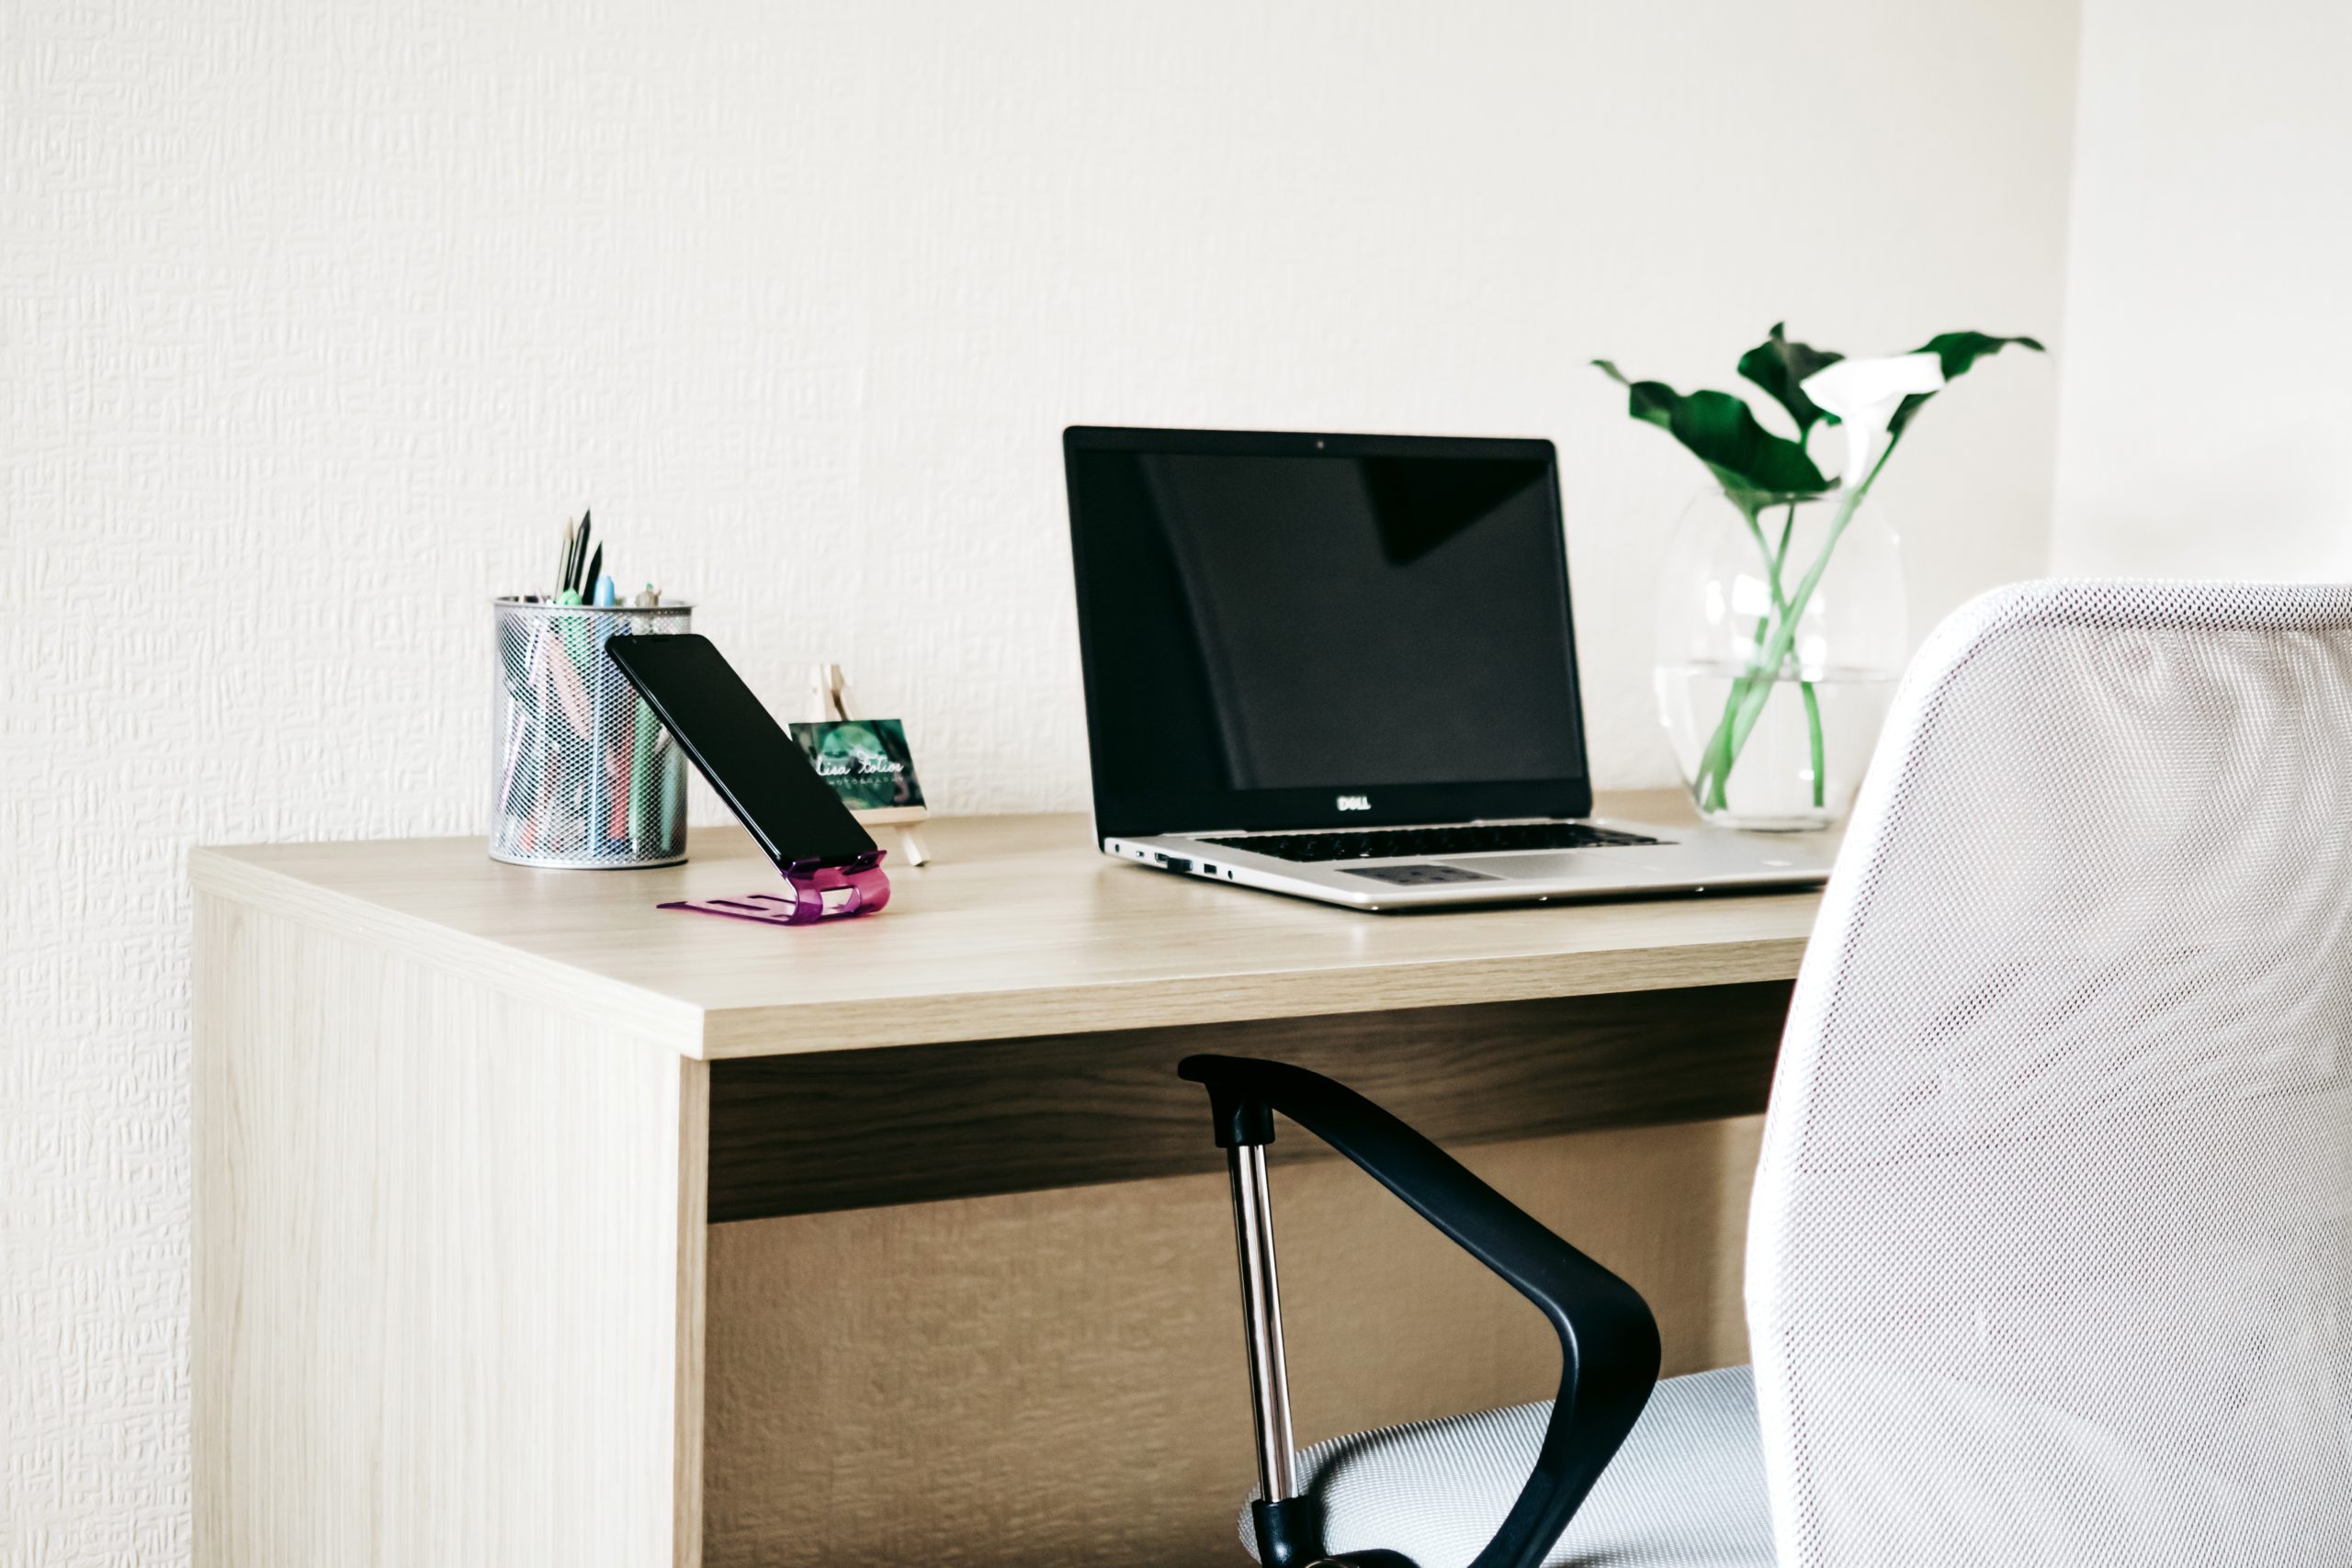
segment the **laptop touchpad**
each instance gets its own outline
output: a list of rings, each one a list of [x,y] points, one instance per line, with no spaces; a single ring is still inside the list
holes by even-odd
[[[1532,852],[1480,855],[1472,863],[1487,874],[1509,880],[1535,879],[1559,883],[1592,882],[1619,883],[1628,876],[1655,871],[1648,863],[1628,859],[1624,849],[1591,852]]]
[[[1408,863],[1365,867],[1341,867],[1350,874],[1398,886],[1419,886],[1503,879],[1481,871],[1475,871],[1460,865],[1433,863]]]

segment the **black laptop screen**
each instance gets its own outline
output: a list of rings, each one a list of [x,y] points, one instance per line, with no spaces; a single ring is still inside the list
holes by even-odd
[[[1556,479],[1548,443],[1071,431],[1068,457],[1098,824],[1108,834],[1582,813],[1589,810]]]

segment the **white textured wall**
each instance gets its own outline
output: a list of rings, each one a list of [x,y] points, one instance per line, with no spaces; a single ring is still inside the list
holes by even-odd
[[[2343,581],[2352,577],[2352,6],[2331,0],[2085,0],[2054,560],[2067,573]]]
[[[780,700],[799,661],[839,658],[874,705],[907,716],[935,799],[965,811],[1080,805],[1085,777],[1057,436],[1071,420],[1547,434],[1561,441],[1598,774],[1605,784],[1668,778],[1646,697],[1652,556],[1698,474],[1583,364],[1591,355],[1713,385],[1772,320],[1851,350],[1905,347],[1950,326],[2050,333],[2058,324],[2075,21],[2070,3],[1299,4],[863,6],[138,0],[102,7],[0,0],[6,266],[6,533],[0,543],[6,957],[0,982],[0,1562],[170,1564],[184,1552],[187,1228],[185,848],[194,841],[475,830],[486,771],[487,594],[546,582],[560,519],[593,502],[623,580],[659,579]],[[2040,567],[2055,382],[2041,364],[2004,357],[1928,416],[1877,504],[1906,526],[1920,621],[1977,587]]]

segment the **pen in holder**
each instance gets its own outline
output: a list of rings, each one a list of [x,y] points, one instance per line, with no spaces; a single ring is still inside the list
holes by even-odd
[[[597,607],[502,597],[492,601],[499,686],[494,701],[489,853],[499,862],[550,868],[614,869],[670,864],[685,860],[685,760],[666,730],[604,653],[604,641],[613,634],[673,634],[690,631],[691,604]]]

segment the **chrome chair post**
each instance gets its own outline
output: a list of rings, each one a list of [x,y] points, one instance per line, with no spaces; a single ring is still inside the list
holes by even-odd
[[[1297,1495],[1295,1450],[1264,1145],[1235,1145],[1227,1150],[1250,1370],[1261,1493],[1267,1503],[1283,1502]]]

